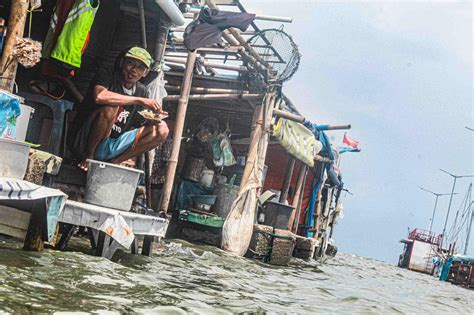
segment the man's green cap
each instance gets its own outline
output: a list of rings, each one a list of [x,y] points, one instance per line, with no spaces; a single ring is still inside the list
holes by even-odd
[[[125,55],[125,57],[136,59],[141,61],[148,67],[146,68],[150,68],[153,61],[153,60],[150,54],[144,48],[138,47],[131,47]]]

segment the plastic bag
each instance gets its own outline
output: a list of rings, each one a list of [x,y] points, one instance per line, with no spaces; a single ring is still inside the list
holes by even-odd
[[[20,115],[21,111],[20,105],[21,101],[19,97],[12,94],[3,90],[0,90],[0,138],[16,139],[16,125],[17,117]]]
[[[165,90],[165,85],[168,81],[164,80],[164,75],[162,71],[161,71],[155,79],[147,85],[148,97],[151,99],[156,99],[161,106],[162,104],[162,99],[168,95],[166,89]]]
[[[232,151],[230,140],[226,133],[221,133],[211,141],[211,147],[213,158],[213,162],[216,167],[229,166],[233,165],[237,163]]]

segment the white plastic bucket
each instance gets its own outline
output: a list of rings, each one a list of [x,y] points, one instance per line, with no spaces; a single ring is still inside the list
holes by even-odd
[[[21,104],[20,106],[21,110],[21,114],[17,117],[16,124],[16,140],[21,141],[25,141],[29,123],[31,116],[34,112],[34,108]]]
[[[121,210],[130,211],[140,176],[144,171],[104,162],[92,160],[88,160],[88,169],[86,186],[84,202],[96,205]]]
[[[213,183],[214,173],[214,172],[215,171],[206,169],[201,173],[200,182],[203,186],[207,187],[211,187]]]
[[[0,138],[0,177],[5,177],[19,179],[23,179],[25,175],[27,168],[28,161],[30,148],[29,144],[22,142],[13,140]]]

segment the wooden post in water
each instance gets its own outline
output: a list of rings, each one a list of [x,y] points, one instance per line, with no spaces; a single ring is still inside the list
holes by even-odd
[[[288,228],[292,231],[296,231],[298,227],[300,213],[301,211],[302,201],[304,192],[304,188],[307,174],[308,166],[302,162],[297,179],[296,187],[295,192],[293,199],[292,205],[294,208],[290,218]]]
[[[46,211],[46,207],[43,199],[38,201],[36,200],[31,208],[31,215],[30,220],[25,239],[23,249],[30,251],[42,251],[44,247],[43,235],[47,232]],[[40,202],[43,201],[43,204]]]
[[[336,190],[337,188],[335,195],[335,202],[334,209],[337,210],[339,206],[341,201],[340,200],[341,194],[342,194],[343,184],[341,184],[342,186],[337,187]],[[331,226],[331,230],[329,235],[329,239],[331,239],[334,233],[335,223],[336,216],[340,213],[335,211],[334,211],[330,221],[329,224]]]
[[[0,88],[8,91],[13,92],[18,62],[12,58],[13,49],[16,43],[16,39],[23,37],[29,3],[29,0],[12,0],[6,38],[4,44],[2,57],[0,60]]]
[[[327,188],[327,194],[326,201],[324,205],[324,209],[321,214],[322,220],[321,221],[320,227],[321,237],[319,238],[320,250],[320,257],[323,257],[325,254],[325,250],[328,238],[327,237],[327,230],[329,222],[329,216],[331,211],[331,207],[333,199],[333,193],[334,189],[332,188]]]
[[[192,82],[193,73],[196,56],[196,51],[188,53],[185,72],[182,83],[182,89],[178,105],[175,122],[172,145],[171,155],[168,164],[164,186],[159,209],[162,211],[167,212],[171,196],[177,165],[180,147],[181,143],[185,120],[188,103],[188,99]]]
[[[279,201],[280,203],[284,203],[287,199],[292,177],[296,159],[291,155],[289,155],[288,165],[287,166],[287,170],[281,191],[281,193]]]
[[[325,179],[320,176],[324,177],[324,163],[318,162],[315,166],[315,174],[317,174],[316,180],[320,179],[321,177],[322,183],[317,192],[315,206],[316,208],[313,214],[314,220],[313,222],[314,226],[314,231],[313,238],[318,239],[319,227],[319,223],[321,208],[321,194]]]

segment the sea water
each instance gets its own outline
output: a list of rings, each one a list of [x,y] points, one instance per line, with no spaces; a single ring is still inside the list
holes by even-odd
[[[72,250],[61,252],[47,249],[40,253],[21,251],[21,244],[7,239],[0,239],[0,312],[19,314],[77,312],[100,314],[128,313],[147,314],[182,314],[279,313],[362,313],[367,314],[404,313],[474,313],[474,291],[442,282],[430,276],[398,268],[388,263],[347,254],[340,254],[322,264],[315,261],[294,260],[286,267],[273,266],[249,259],[234,256],[213,247],[193,245],[182,241],[170,241],[159,254],[148,257],[120,252],[116,254],[113,261]]]

